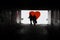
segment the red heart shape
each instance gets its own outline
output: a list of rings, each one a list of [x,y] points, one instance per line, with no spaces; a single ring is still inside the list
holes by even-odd
[[[32,11],[30,12],[33,17],[35,15],[37,19],[40,17],[41,13],[39,11],[33,12],[35,11]]]

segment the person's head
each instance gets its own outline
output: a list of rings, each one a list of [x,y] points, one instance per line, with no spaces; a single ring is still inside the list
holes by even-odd
[[[34,17],[36,17],[35,14]]]
[[[33,16],[31,14],[30,12],[30,16]]]

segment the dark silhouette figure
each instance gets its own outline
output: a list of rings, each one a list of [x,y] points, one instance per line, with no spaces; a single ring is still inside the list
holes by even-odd
[[[34,17],[30,14],[29,16],[30,20],[30,24],[32,24],[33,18]]]
[[[34,14],[33,19],[34,26],[37,22],[36,17]]]
[[[33,20],[34,25],[37,23],[35,14],[33,17],[30,13],[29,17],[30,19],[30,23],[31,25]]]

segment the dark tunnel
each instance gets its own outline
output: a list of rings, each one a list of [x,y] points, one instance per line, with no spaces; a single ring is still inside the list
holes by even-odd
[[[43,26],[38,26],[26,25],[22,24],[22,26],[20,22],[19,25],[16,21],[17,13],[16,15],[17,10],[19,13],[21,9],[4,9],[0,11],[0,32],[1,30],[0,34],[1,40],[2,38],[8,40],[14,39],[12,40],[14,40],[18,39],[16,40],[33,40],[31,39],[39,40],[50,40],[54,39],[52,40],[56,39],[60,39],[59,37],[60,35],[60,26],[59,28],[60,24],[59,26],[60,22],[60,10],[51,10],[51,25]],[[21,14],[18,14],[20,19],[21,21]]]

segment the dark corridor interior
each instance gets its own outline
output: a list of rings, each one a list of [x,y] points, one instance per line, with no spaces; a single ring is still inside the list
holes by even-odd
[[[51,10],[51,25],[43,26],[35,25],[37,26],[27,25],[22,25],[24,24],[20,25],[22,24],[17,24],[15,20],[16,20],[16,12],[17,10],[20,11],[20,9],[1,9],[0,12],[0,32],[1,30],[0,35],[0,39],[4,40],[2,39],[11,40],[33,40],[31,39],[36,40],[49,40],[60,39],[59,37],[60,35],[60,26],[59,28],[60,24],[59,26],[60,22],[60,10],[55,10],[57,9]],[[45,9],[44,8],[44,10],[45,10]]]

